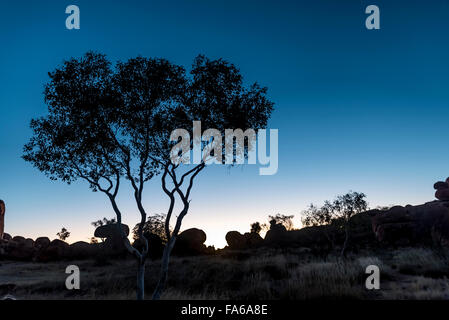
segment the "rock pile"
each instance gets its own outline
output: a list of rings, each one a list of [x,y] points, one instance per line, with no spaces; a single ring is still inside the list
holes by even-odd
[[[255,232],[242,234],[237,231],[231,231],[226,234],[226,240],[230,249],[237,250],[251,249],[260,247],[264,244],[264,240],[259,234]]]
[[[449,202],[443,201],[433,201],[422,205],[414,206],[408,205],[404,207],[400,206],[393,207],[373,217],[372,222],[372,227],[376,237],[379,241],[387,244],[398,245],[428,244],[449,245]]]
[[[435,195],[436,198],[442,201],[449,201],[449,177],[443,182],[444,181],[439,181],[434,184],[434,189],[436,190]]]
[[[176,255],[181,256],[198,255],[207,254],[209,251],[208,247],[204,244],[206,240],[206,233],[202,230],[196,228],[192,228],[184,231],[179,234],[173,249],[173,254]]]
[[[12,238],[8,235],[6,233],[4,239],[0,240],[0,258],[6,259],[26,261],[43,261],[58,260],[66,257],[64,249],[70,246],[66,243],[59,240],[55,240],[52,242],[47,238],[39,238],[35,241],[20,236],[16,236]]]
[[[118,229],[118,224],[109,224],[98,227],[95,231],[94,235],[95,237],[105,239],[105,241],[101,244],[103,253],[109,256],[119,256],[126,255],[128,252],[126,248],[119,227]],[[127,237],[130,231],[128,226],[124,224],[121,224],[124,233]]]

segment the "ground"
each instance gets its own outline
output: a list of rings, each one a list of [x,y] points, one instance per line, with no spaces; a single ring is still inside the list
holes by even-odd
[[[212,256],[173,258],[170,267],[169,282],[162,299],[346,299],[449,299],[449,251],[424,248],[403,248],[399,249],[352,253],[344,261],[332,255],[325,258],[317,256],[302,249],[277,250],[273,249],[260,249],[254,252],[225,252]],[[136,266],[134,260],[85,260],[42,263],[0,261],[0,294],[5,295],[7,290],[18,299],[135,299]],[[81,272],[81,289],[69,291],[65,287],[65,268],[71,264],[77,265]],[[147,262],[146,275],[146,284],[147,298],[151,298],[151,292],[156,284],[160,262],[156,260]],[[365,268],[369,265],[377,265],[380,269],[380,290],[366,290],[365,285],[366,275]]]

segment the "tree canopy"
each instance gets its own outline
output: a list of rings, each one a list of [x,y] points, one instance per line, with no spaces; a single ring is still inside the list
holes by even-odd
[[[198,165],[180,172],[180,164],[172,162],[171,149],[176,142],[170,139],[173,130],[191,128],[193,121],[201,121],[203,128],[213,128],[224,134],[226,129],[258,130],[265,127],[273,109],[273,103],[267,98],[267,89],[255,83],[244,87],[243,78],[238,68],[223,59],[212,60],[201,55],[195,58],[189,73],[181,66],[172,63],[165,59],[137,57],[114,65],[102,54],[89,52],[82,57],[69,59],[49,74],[50,80],[45,87],[45,101],[48,106],[48,115],[31,121],[32,137],[24,147],[24,159],[54,180],[61,180],[69,184],[79,179],[87,181],[92,190],[103,192],[110,201],[117,218],[117,223],[127,249],[137,257],[141,267],[139,274],[143,274],[142,270],[148,251],[148,243],[143,235],[147,214],[142,201],[145,183],[162,173],[162,188],[170,200],[164,227],[168,243],[167,256],[171,251],[183,218],[188,212],[191,192],[195,177],[207,166],[203,157]],[[143,250],[139,251],[131,246],[121,226],[122,212],[116,200],[121,185],[124,180],[130,183],[136,204],[141,216],[136,235],[144,242]],[[170,230],[170,221],[175,206],[176,196],[180,199],[182,208],[177,216],[174,230]],[[220,146],[223,153],[225,145],[224,140]],[[247,145],[244,156],[252,146]]]

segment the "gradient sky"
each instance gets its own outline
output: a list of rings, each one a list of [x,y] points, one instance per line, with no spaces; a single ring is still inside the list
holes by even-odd
[[[339,1],[329,0],[287,1],[195,0],[173,1],[60,1],[25,1],[2,1],[0,6],[0,196],[7,204],[6,233],[28,237],[47,236],[54,238],[63,225],[73,233],[68,241],[87,240],[94,234],[90,221],[115,215],[103,193],[94,193],[81,181],[72,185],[51,181],[21,158],[23,146],[31,135],[29,124],[31,118],[47,114],[43,98],[43,87],[48,78],[47,73],[72,56],[78,57],[90,50],[102,52],[115,62],[137,56],[163,57],[188,68],[195,56],[201,53],[213,58],[224,58],[238,65],[248,84],[256,81],[269,88],[269,95],[276,105],[269,127],[279,129],[279,170],[275,176],[259,176],[257,165],[230,169],[215,165],[202,172],[193,190],[190,213],[184,220],[184,228],[197,227],[207,231],[207,244],[223,247],[228,230],[248,231],[250,223],[258,220],[264,223],[270,213],[295,214],[295,224],[300,227],[300,212],[311,202],[318,204],[350,190],[366,192],[370,206],[397,204],[419,204],[433,199],[433,183],[449,176],[448,122],[449,116],[449,1]],[[168,203],[157,180],[148,185],[145,195],[147,211],[153,213],[166,212]],[[129,189],[123,188],[118,200],[124,212],[124,222],[132,226],[138,221],[138,213]],[[379,5],[381,14],[381,30],[366,30],[364,9],[370,4]],[[65,8],[71,4],[79,5],[81,12],[81,30],[67,30]]]

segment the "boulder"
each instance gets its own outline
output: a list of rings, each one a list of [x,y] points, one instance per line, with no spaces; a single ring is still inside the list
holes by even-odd
[[[246,248],[246,243],[245,238],[240,232],[236,231],[230,231],[226,234],[225,238],[230,249],[237,250],[238,250]]]
[[[47,237],[40,237],[35,240],[34,245],[37,250],[42,250],[47,248],[50,244],[50,239]]]
[[[31,239],[25,239],[24,237],[18,236],[12,238],[8,235],[2,240],[0,240],[0,256],[6,259],[26,261],[31,259],[35,251],[34,246],[34,241]]]
[[[14,241],[20,243],[25,243],[26,239],[24,237],[20,236],[16,236],[11,239]]]
[[[30,248],[34,248],[34,240],[29,238],[27,238],[26,240],[25,238],[24,245],[25,247]]]
[[[246,233],[242,235],[239,231],[231,231],[226,234],[226,240],[230,249],[237,250],[247,249],[260,247],[264,244],[264,240],[259,234],[254,232],[250,233]]]
[[[86,242],[82,241],[79,241],[74,243],[70,245],[66,253],[64,254],[68,257],[66,258],[75,259],[83,259],[92,258],[96,256],[96,255],[99,251],[99,245],[97,244],[90,244]]]
[[[15,260],[31,260],[32,257],[34,253],[34,248],[29,246],[27,246],[27,244],[24,238],[23,237],[23,241],[18,241],[12,240],[6,241],[6,245],[3,248],[5,257],[8,259]],[[18,239],[20,240],[20,236]]]
[[[446,182],[439,181],[434,184],[434,189],[436,190],[441,189],[445,189],[449,188],[449,184]]]
[[[179,234],[177,239],[173,250],[173,254],[182,256],[189,255],[197,255],[206,253],[207,249],[204,243],[206,240],[206,235],[204,231],[196,228],[192,228],[186,230]]]
[[[449,189],[447,188],[443,188],[445,189],[438,189],[435,193],[435,197],[440,200],[443,201],[449,201]]]
[[[119,257],[127,254],[127,250],[124,243],[122,236],[117,224],[109,224],[98,227],[95,231],[94,236],[100,238],[107,238],[101,245],[102,250],[105,255],[110,256],[114,256]],[[126,224],[121,224],[123,230],[126,236],[130,235],[129,234],[129,228]]]
[[[107,224],[109,225],[105,225],[98,227],[95,231],[94,236],[100,238],[107,238],[120,237],[121,239],[121,234],[117,226],[117,224]],[[121,224],[122,228],[126,235],[127,236],[128,236],[130,231],[128,226],[124,224]]]
[[[251,232],[249,233],[245,233],[244,235],[248,248],[257,248],[263,245],[264,244],[264,240],[260,235],[260,234],[255,232]]]
[[[277,224],[273,223],[272,225],[271,223],[270,229],[267,233],[265,237],[265,241],[267,244],[274,245],[280,245],[289,242],[289,238],[291,238],[286,229],[282,224]]]
[[[435,195],[436,198],[442,201],[449,201],[449,177],[448,177],[445,182],[441,181],[439,181],[434,184],[434,189],[436,190]]]
[[[67,249],[69,246],[69,244],[61,240],[57,239],[51,241],[48,248],[57,248],[63,250]]]
[[[34,260],[40,262],[56,261],[61,260],[67,257],[69,246],[66,242],[56,239],[52,241],[51,242],[48,247],[44,249],[37,252],[33,259]]]
[[[431,244],[438,240],[439,244],[444,244],[449,241],[449,202],[441,201],[433,201],[422,205],[401,207],[397,206],[378,214],[372,218],[372,228],[378,241],[388,244],[394,245]]]
[[[186,230],[182,232],[178,235],[178,240],[180,240],[185,242],[189,244],[193,247],[204,244],[206,240],[206,235],[204,231],[196,228],[192,228]]]

